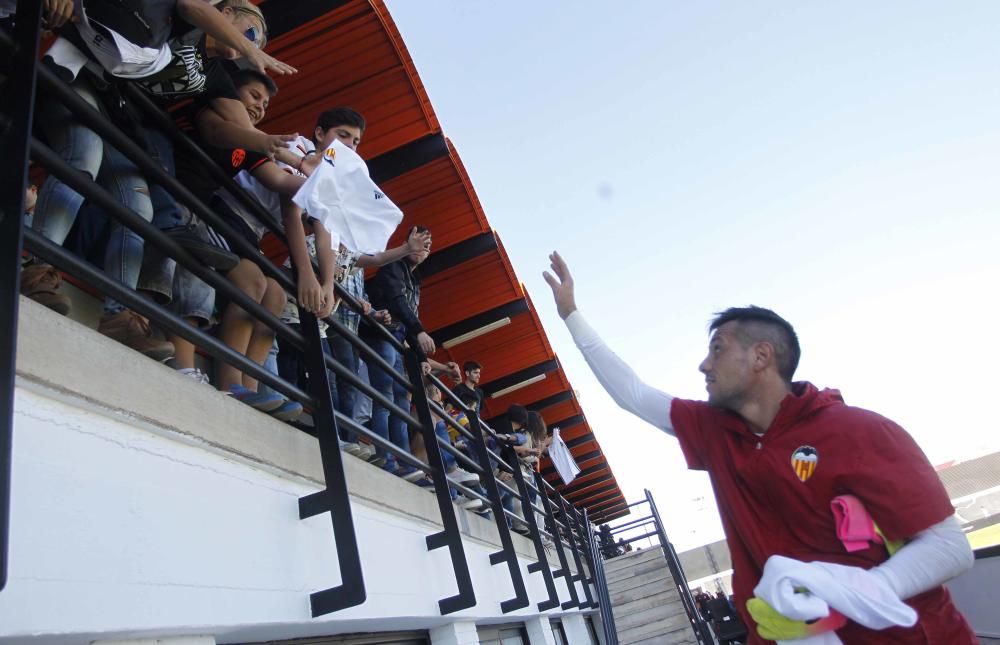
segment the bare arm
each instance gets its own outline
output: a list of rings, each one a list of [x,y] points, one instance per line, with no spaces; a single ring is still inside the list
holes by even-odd
[[[306,242],[301,209],[289,200],[283,200],[282,216],[293,266],[297,275],[297,295],[296,300],[301,308],[314,313],[319,313],[323,310],[324,300],[323,290],[313,270],[311,259]],[[287,176],[282,170],[276,171]]]
[[[284,171],[275,164],[270,162],[266,162],[251,171],[252,176],[256,179],[266,188],[283,196],[289,197],[295,194],[305,181],[303,177],[294,175]],[[297,210],[301,215],[301,209]],[[299,223],[301,228],[301,217]]]
[[[382,266],[401,259],[413,253],[419,252],[425,248],[425,244],[430,238],[430,232],[418,233],[415,226],[411,230],[406,243],[394,248],[374,254],[366,255],[362,255],[358,258],[357,265],[364,268]]]
[[[670,414],[670,408],[673,397],[644,383],[627,364],[612,351],[589,325],[576,307],[573,280],[565,263],[558,254],[554,253],[550,257],[555,277],[546,271],[544,277],[552,289],[560,315],[564,320],[577,346],[600,383],[619,406],[669,434],[674,435]]]
[[[241,102],[234,99],[218,98],[211,101],[211,109],[203,109],[195,117],[196,126],[203,141],[209,145],[220,148],[244,148],[272,156],[287,148],[287,143],[295,139],[298,134],[284,135],[270,135],[255,128],[251,124],[245,108]]]
[[[315,237],[316,255],[320,273],[319,277],[320,285],[323,295],[323,305],[318,315],[321,319],[329,316],[336,301],[334,289],[335,260],[330,233],[321,223],[313,221],[313,233]],[[301,210],[288,198],[283,196],[283,210],[287,201],[289,206]]]
[[[178,12],[184,20],[240,53],[255,68],[263,74],[270,70],[279,74],[290,74],[298,72],[295,68],[271,57],[260,50],[249,40],[240,33],[232,23],[223,16],[222,12],[203,0],[178,0],[177,5]]]

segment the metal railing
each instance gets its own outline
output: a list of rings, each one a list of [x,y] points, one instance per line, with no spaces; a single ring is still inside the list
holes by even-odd
[[[660,548],[697,641],[703,645],[711,645],[715,643],[711,628],[702,616],[689,589],[687,580],[674,547],[668,539],[651,492],[647,488],[644,499],[629,504],[629,509],[647,504],[649,514],[612,527],[609,534],[612,539],[615,535],[649,528],[645,533],[620,538],[627,544],[654,537]],[[602,532],[598,531],[597,549],[605,558],[617,557],[618,553],[612,554],[606,553],[606,544],[601,543],[600,536]]]
[[[295,276],[273,264],[137,144],[48,69],[38,64],[39,0],[20,1],[13,35],[0,28],[0,52],[11,62],[4,89],[8,99],[0,110],[3,144],[0,179],[0,333],[1,352],[8,358],[0,373],[0,590],[5,584],[9,553],[10,477],[17,316],[22,249],[154,322],[162,330],[186,339],[215,360],[225,362],[311,410],[321,457],[326,487],[299,500],[300,519],[330,512],[342,584],[310,594],[312,614],[318,616],[363,603],[367,596],[338,437],[341,429],[355,433],[399,461],[431,475],[442,521],[442,530],[426,537],[427,549],[448,548],[459,592],[438,602],[444,615],[475,606],[476,598],[451,490],[486,503],[497,528],[502,550],[490,554],[491,565],[506,564],[515,595],[499,604],[503,614],[528,606],[529,599],[507,520],[525,523],[538,561],[528,566],[528,572],[541,574],[548,598],[538,604],[538,610],[599,607],[611,614],[590,522],[536,472],[523,468],[509,445],[494,451],[497,434],[433,375],[425,377],[417,354],[368,316],[360,317],[371,333],[404,355],[406,374],[400,374],[367,343],[332,316],[324,320],[330,331],[346,339],[371,366],[380,368],[412,395],[412,409],[404,409],[323,350],[318,319],[300,308],[300,328],[296,331],[211,268],[204,265],[154,225],[125,206],[90,177],[72,167],[42,141],[31,135],[36,85],[136,165],[150,183],[159,185],[225,238],[237,253],[250,259],[287,292],[296,293]],[[151,246],[173,259],[303,354],[308,375],[305,389],[280,377],[60,246],[24,226],[22,214],[29,158]],[[147,121],[170,137],[177,148],[200,162],[204,170],[284,243],[284,233],[278,221],[209,159],[139,87],[118,80],[121,96],[141,111]],[[427,450],[427,464],[334,408],[328,370],[422,435]],[[467,430],[424,393],[423,380],[437,384],[451,403],[469,418]],[[482,488],[454,480],[445,470],[444,452],[479,477]],[[435,414],[463,436],[471,449],[466,453],[436,435]],[[361,314],[362,306],[338,284],[335,289],[345,305]],[[569,599],[561,603],[555,581],[560,576],[566,581]],[[521,502],[521,517],[503,506],[507,497]],[[550,544],[560,565],[553,571],[548,562]],[[513,487],[495,475],[500,472],[509,473]]]

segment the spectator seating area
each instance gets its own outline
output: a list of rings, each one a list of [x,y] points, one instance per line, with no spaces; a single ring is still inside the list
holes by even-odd
[[[610,519],[625,511],[620,492],[495,233],[490,228],[454,149],[444,137],[382,3],[341,2],[331,11],[274,15],[247,0],[151,2],[150,8],[171,14],[175,29],[167,35],[137,28],[134,19],[108,16],[104,23],[42,16],[51,29],[43,39],[28,148],[31,162],[23,218],[22,294],[66,316],[85,299],[102,301],[97,330],[136,351],[136,360],[160,360],[201,383],[340,448],[336,456],[323,453],[328,485],[341,458],[360,458],[438,496],[448,534],[457,508],[494,518],[506,545],[511,531],[531,537],[543,564],[547,553],[556,555],[566,576],[573,556],[576,571],[594,570],[586,511]],[[357,79],[332,97],[313,51],[302,47],[331,28],[388,51],[399,63],[373,76],[367,66],[380,60],[346,56],[352,41],[339,41],[343,60],[322,59],[323,66],[351,70]],[[349,201],[304,191],[314,175],[350,164],[357,151],[364,153],[372,180],[348,189],[384,202],[360,206],[332,224],[318,212]],[[545,420],[557,420],[584,470],[571,485],[562,485],[545,455],[551,436]],[[108,28],[162,57],[126,61],[100,48]],[[5,15],[0,46],[23,46],[24,16]],[[357,243],[362,220],[386,231],[380,243]],[[418,105],[387,101],[386,88],[398,88],[402,78]],[[597,606],[588,584],[577,602]],[[399,123],[407,113],[418,115],[419,126]],[[392,145],[401,132],[411,132],[408,144]]]

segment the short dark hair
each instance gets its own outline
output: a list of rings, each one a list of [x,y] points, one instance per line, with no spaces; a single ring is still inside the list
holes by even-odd
[[[506,415],[508,420],[512,423],[517,423],[521,425],[521,427],[527,427],[528,423],[528,412],[527,408],[519,404],[513,404],[508,407]]]
[[[259,82],[264,85],[271,98],[278,93],[278,88],[274,81],[267,75],[254,69],[239,69],[231,74],[232,81],[235,88],[238,89],[252,82]]]
[[[736,322],[736,335],[744,346],[763,341],[771,344],[774,349],[777,368],[780,375],[786,382],[790,383],[800,360],[801,352],[798,339],[793,326],[772,310],[751,305],[746,307],[732,307],[716,314],[708,328],[713,332],[729,322]]]
[[[463,365],[463,371],[481,370],[482,366],[477,362],[473,360],[468,360]]]
[[[321,113],[317,119],[316,127],[325,131],[333,127],[346,125],[356,127],[363,133],[366,127],[366,120],[361,114],[349,107],[335,107]]]

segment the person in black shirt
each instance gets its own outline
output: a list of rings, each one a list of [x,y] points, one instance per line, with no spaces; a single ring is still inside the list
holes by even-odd
[[[481,365],[473,360],[465,362],[463,366],[464,381],[451,389],[457,396],[461,396],[466,393],[474,397],[476,403],[474,409],[477,414],[481,413],[482,406],[485,396],[484,391],[478,387],[481,377]]]

